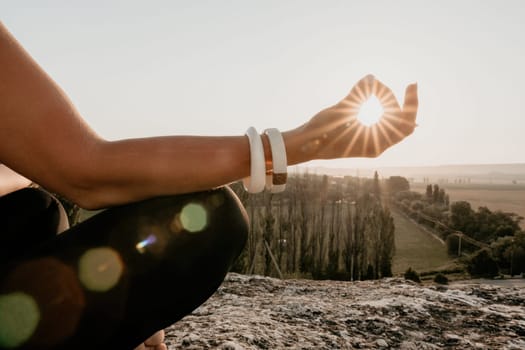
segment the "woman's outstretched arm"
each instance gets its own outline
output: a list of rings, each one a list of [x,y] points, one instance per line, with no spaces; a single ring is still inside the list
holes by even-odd
[[[207,137],[201,136],[175,136],[113,141],[106,141],[96,134],[84,121],[65,94],[28,54],[1,23],[0,26],[0,162],[35,182],[66,197],[85,208],[98,208],[130,202],[155,196],[190,192],[208,189],[238,180],[250,174],[250,152],[248,139],[244,136]],[[367,77],[357,84],[346,98],[334,106],[323,110],[302,126],[283,133],[289,166],[311,160],[355,156],[374,157],[413,132],[417,107],[417,93],[414,86],[408,86],[404,109],[400,109],[390,90],[373,78]],[[354,119],[360,101],[375,92],[382,101],[390,121],[386,127],[362,130]]]
[[[99,137],[83,120],[65,94],[16,41],[3,25],[0,31],[0,161],[12,169],[51,190],[64,195],[84,207],[95,208],[137,200],[157,195],[187,192],[207,189],[231,182],[249,174],[249,145],[245,136],[231,137],[164,137],[108,142]]]

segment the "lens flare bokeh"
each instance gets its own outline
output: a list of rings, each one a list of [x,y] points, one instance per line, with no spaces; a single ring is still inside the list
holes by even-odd
[[[85,288],[92,291],[99,292],[105,292],[113,288],[118,283],[123,271],[123,264],[119,254],[114,250],[108,247],[92,248],[84,253],[80,259],[79,264],[79,278]]]
[[[136,248],[139,253],[144,253],[147,247],[157,242],[157,239],[155,235],[153,234],[149,234],[148,237],[136,244]]]
[[[202,231],[206,227],[208,223],[208,217],[206,209],[202,205],[195,203],[191,203],[184,206],[180,214],[180,222],[184,229],[190,232],[194,233]]]
[[[71,266],[54,257],[42,257],[23,262],[14,267],[7,276],[2,287],[11,293],[23,293],[25,297],[19,298],[20,294],[15,298],[17,309],[23,308],[24,317],[30,317],[35,320],[38,310],[38,324],[34,330],[28,326],[24,328],[32,333],[24,347],[34,349],[51,349],[75,332],[82,316],[85,305],[85,296],[76,272]],[[3,299],[3,309],[8,305],[13,308],[12,298]],[[0,318],[8,314],[9,320],[17,313],[0,311]],[[3,319],[0,330],[6,331]],[[11,302],[6,304],[6,300]]]
[[[14,348],[23,344],[32,336],[36,329],[40,320],[40,314],[38,306],[34,299],[30,295],[20,292],[16,292],[4,295],[0,295],[0,347],[10,348]]]

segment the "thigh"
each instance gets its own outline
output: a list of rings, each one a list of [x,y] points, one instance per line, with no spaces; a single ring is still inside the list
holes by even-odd
[[[5,296],[20,291],[32,298],[39,307],[40,312],[38,325],[26,344],[28,348],[41,344],[42,348],[67,349],[84,349],[101,348],[132,349],[156,331],[170,325],[203,303],[219,286],[232,263],[244,245],[248,228],[246,213],[231,190],[224,188],[217,190],[177,196],[163,197],[106,210],[45,243],[26,261],[18,265],[3,282],[2,291]]]

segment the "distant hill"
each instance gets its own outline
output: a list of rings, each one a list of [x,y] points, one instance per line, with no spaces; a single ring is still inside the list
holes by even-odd
[[[335,176],[347,176],[372,177],[376,169],[382,178],[397,175],[409,178],[414,182],[422,182],[425,177],[431,182],[452,182],[461,180],[470,183],[516,184],[525,185],[525,163],[515,163],[513,164],[476,164],[454,165],[425,166],[417,167],[389,167],[367,168],[337,168],[319,167],[305,168],[297,167],[298,171],[308,171],[313,173],[330,175]]]

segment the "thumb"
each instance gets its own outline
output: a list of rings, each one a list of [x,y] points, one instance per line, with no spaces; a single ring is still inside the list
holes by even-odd
[[[411,122],[415,124],[416,116],[417,116],[418,104],[417,83],[408,85],[406,90],[403,108],[404,116],[406,121]]]

